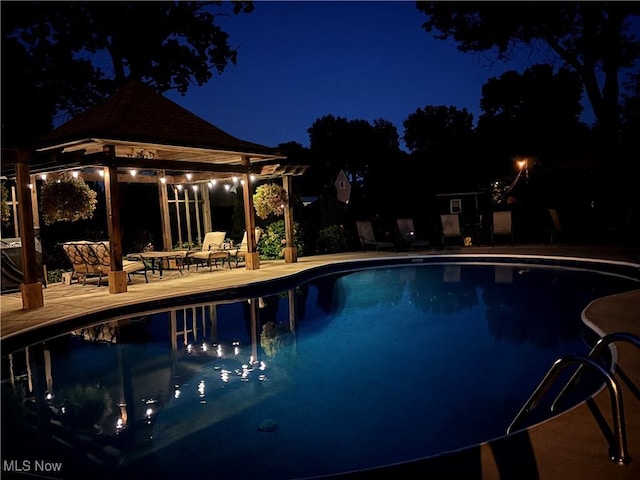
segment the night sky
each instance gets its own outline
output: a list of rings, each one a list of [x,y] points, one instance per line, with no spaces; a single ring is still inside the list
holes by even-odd
[[[191,88],[186,97],[174,92],[165,94],[177,103],[236,137],[269,146],[291,141],[309,146],[308,129],[316,119],[328,114],[371,122],[378,117],[394,123],[401,137],[403,133],[402,122],[413,112],[428,105],[451,105],[469,110],[477,121],[480,111],[481,87],[487,80],[509,70],[523,71],[532,63],[527,51],[509,64],[493,62],[491,56],[460,52],[453,41],[436,40],[420,27],[427,17],[417,10],[414,1],[375,2],[367,1],[346,2],[340,1],[327,2],[257,1],[253,12],[220,18],[218,23],[230,35],[229,44],[238,50],[237,65],[230,64],[221,76],[217,74],[204,86]]]

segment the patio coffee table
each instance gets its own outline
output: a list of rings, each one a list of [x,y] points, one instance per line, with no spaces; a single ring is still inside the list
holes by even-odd
[[[158,251],[140,252],[129,255],[133,257],[137,256],[145,260],[150,260],[150,263],[152,272],[153,274],[157,268],[159,274],[161,278],[163,274],[165,259],[167,262],[167,268],[169,268],[169,260],[174,260],[177,268],[181,275],[183,275],[183,262],[187,253],[186,249],[177,251]]]

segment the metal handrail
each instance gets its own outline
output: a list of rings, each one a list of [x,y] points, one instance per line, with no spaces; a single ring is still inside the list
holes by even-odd
[[[551,384],[565,367],[575,364],[586,365],[591,367],[600,372],[606,380],[610,392],[612,408],[613,425],[616,436],[616,442],[610,449],[609,455],[611,460],[620,465],[624,465],[630,462],[630,457],[627,448],[623,404],[620,389],[616,380],[601,364],[589,358],[576,355],[570,355],[556,360],[541,382],[511,423],[507,429],[507,434],[511,433],[516,425],[521,421],[523,417],[537,405],[539,401],[550,388]]]
[[[640,349],[640,338],[631,334],[620,332],[616,332],[601,337],[589,353],[588,357],[593,359],[598,358],[602,351],[612,343],[619,341],[623,341],[628,342]],[[553,402],[551,406],[551,411],[555,411],[558,404],[578,378],[582,371],[584,365],[580,365]]]

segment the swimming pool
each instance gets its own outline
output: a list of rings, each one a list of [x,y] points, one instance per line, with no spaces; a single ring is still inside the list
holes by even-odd
[[[404,265],[357,269],[302,281],[280,290],[264,290],[258,298],[223,299],[145,313],[82,327],[38,341],[3,357],[3,459],[42,459],[62,465],[64,477],[89,468],[108,477],[116,470],[119,477],[203,475],[209,478],[249,477],[294,478],[368,468],[435,455],[499,437],[556,358],[572,353],[587,353],[590,333],[581,322],[580,313],[593,298],[638,288],[637,280],[585,270],[522,264],[471,265],[450,263],[441,265]],[[598,383],[583,384],[578,399],[596,390]]]

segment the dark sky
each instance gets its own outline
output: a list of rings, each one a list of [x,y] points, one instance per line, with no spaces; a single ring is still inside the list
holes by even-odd
[[[451,105],[469,110],[477,121],[482,87],[489,78],[497,77],[507,70],[523,71],[533,62],[526,52],[509,64],[495,63],[487,56],[459,52],[453,41],[436,40],[420,27],[427,17],[417,10],[414,1],[297,2],[291,1],[256,1],[254,12],[221,18],[219,24],[230,36],[230,45],[238,50],[237,65],[229,65],[222,75],[216,75],[204,87],[193,87],[185,97],[177,93],[166,94],[172,100],[236,137],[269,146],[294,140],[308,147],[308,129],[315,120],[327,114],[370,121],[380,117],[393,123],[402,137],[402,122],[413,112],[428,105]],[[588,108],[583,120],[590,122]]]

